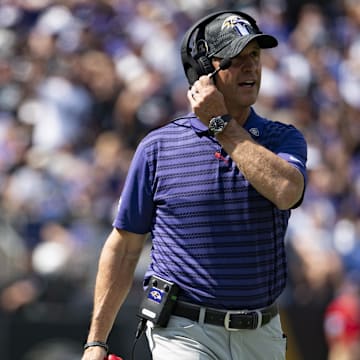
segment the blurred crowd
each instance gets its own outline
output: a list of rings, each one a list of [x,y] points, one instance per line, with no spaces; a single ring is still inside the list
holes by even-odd
[[[324,304],[324,330],[330,349],[338,340],[359,346],[360,331],[359,310],[345,316],[350,304],[359,309],[360,261],[360,2],[356,0],[310,1],[260,0],[16,0],[0,0],[0,310],[11,313],[36,300],[59,301],[75,306],[90,302],[98,252],[110,227],[127,170],[137,143],[147,132],[188,111],[186,96],[187,83],[183,73],[179,50],[183,34],[194,21],[211,11],[229,8],[246,11],[255,16],[261,29],[276,36],[281,44],[277,48],[263,52],[263,78],[260,96],[255,108],[266,117],[293,124],[303,132],[309,144],[308,162],[309,180],[303,205],[292,213],[287,240],[289,255],[289,289],[282,298],[283,303],[304,306],[319,303]]]

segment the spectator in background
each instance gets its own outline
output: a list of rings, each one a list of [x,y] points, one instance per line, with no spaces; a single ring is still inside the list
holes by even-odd
[[[330,302],[326,310],[324,328],[329,347],[329,353],[328,360],[356,360],[360,358],[360,286],[359,279],[352,279],[347,277],[340,286],[340,288],[334,299]]]

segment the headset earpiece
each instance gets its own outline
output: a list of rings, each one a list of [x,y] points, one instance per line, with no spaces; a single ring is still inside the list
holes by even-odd
[[[255,21],[252,17],[245,13],[237,11],[228,10],[226,11],[219,11],[211,14],[201,19],[197,22],[185,33],[181,47],[181,58],[185,73],[189,83],[191,86],[201,75],[206,75],[213,72],[214,68],[211,62],[211,58],[207,57],[207,46],[204,38],[205,26],[219,15],[227,13],[236,14],[248,20],[255,31],[261,33]]]
[[[198,77],[199,77],[202,75],[206,75],[214,71],[215,70],[212,64],[210,59],[206,56],[204,55],[198,56],[196,60],[199,68]]]

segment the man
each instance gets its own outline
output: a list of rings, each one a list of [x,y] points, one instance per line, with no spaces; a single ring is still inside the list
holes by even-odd
[[[148,233],[152,236],[151,263],[145,277],[145,286],[149,283],[150,276],[155,275],[178,286],[180,290],[167,326],[160,326],[147,322],[147,336],[154,360],[170,359],[174,360],[285,359],[286,339],[282,332],[276,301],[286,284],[286,265],[284,238],[291,209],[301,205],[306,183],[306,144],[302,135],[294,127],[265,119],[256,114],[251,106],[256,102],[261,82],[261,49],[277,46],[277,39],[261,33],[254,20],[244,13],[230,11],[213,14],[201,20],[186,34],[182,49],[182,58],[186,75],[192,86],[187,95],[193,112],[149,133],[140,144],[133,159],[122,194],[113,229],[104,246],[100,259],[94,298],[94,311],[83,360],[102,360],[106,351],[106,341],[116,316],[132,284],[133,274]]]

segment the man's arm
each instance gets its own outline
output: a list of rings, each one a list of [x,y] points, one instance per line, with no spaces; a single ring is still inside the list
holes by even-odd
[[[246,130],[234,121],[232,120],[221,134],[216,137],[224,149],[230,156],[247,179],[257,191],[276,205],[280,209],[288,209],[295,205],[301,199],[304,188],[304,178],[300,171],[286,161],[253,140]]]
[[[137,234],[114,228],[108,237],[105,243],[100,256],[94,295],[94,303],[92,319],[87,342],[97,341],[106,342],[119,310],[126,298],[132,285],[134,272],[146,239],[147,235]],[[100,347],[90,347],[84,353],[82,360],[103,360],[106,351]]]
[[[300,171],[286,161],[253,140],[248,132],[234,119],[232,119],[222,133],[218,134],[217,138],[224,149],[237,165],[246,178],[256,190],[282,210],[289,209],[297,203],[301,198],[303,194],[305,183],[304,178]],[[189,90],[187,95],[193,110],[200,120],[207,126],[211,117],[219,115],[229,114],[223,95],[217,89],[210,78],[203,76],[193,85],[194,89]],[[242,112],[248,117],[250,108]],[[241,119],[244,123],[245,118]]]

